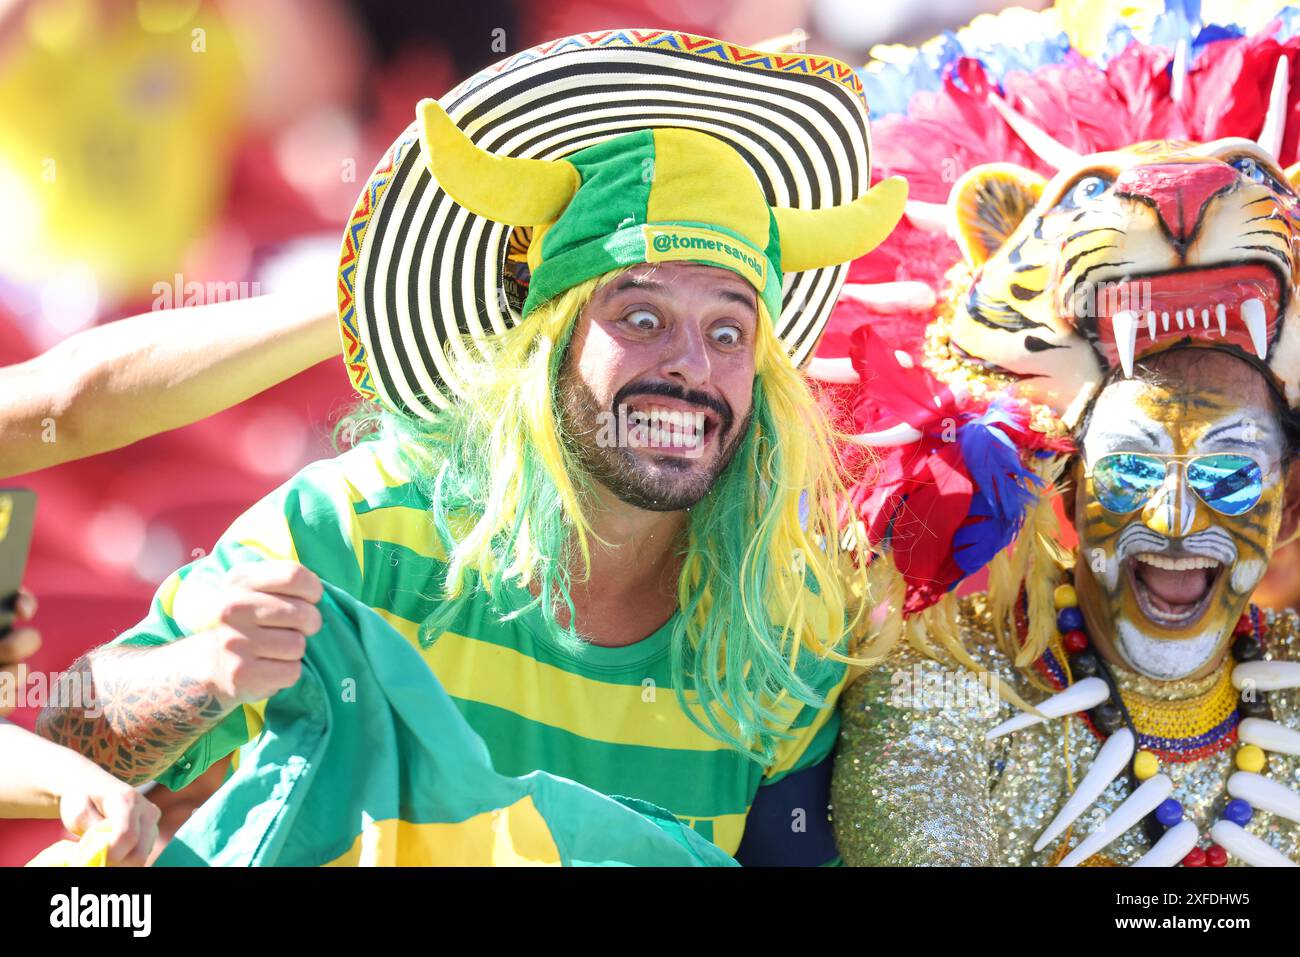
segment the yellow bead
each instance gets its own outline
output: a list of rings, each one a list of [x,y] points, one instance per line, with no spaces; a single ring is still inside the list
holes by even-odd
[[[1078,606],[1077,595],[1073,585],[1066,583],[1056,587],[1054,591],[1054,602],[1057,609]]]
[[[1249,744],[1241,747],[1236,751],[1235,760],[1236,766],[1242,771],[1258,773],[1264,769],[1266,762],[1266,757],[1264,751],[1256,745]]]
[[[1159,771],[1159,762],[1155,755],[1148,751],[1143,750],[1138,752],[1134,759],[1133,770],[1136,777],[1139,781],[1144,781],[1154,776]]]

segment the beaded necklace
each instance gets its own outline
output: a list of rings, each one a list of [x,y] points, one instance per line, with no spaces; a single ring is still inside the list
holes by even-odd
[[[1131,791],[1160,772],[1161,762],[1182,763],[1198,761],[1238,744],[1238,726],[1241,718],[1272,718],[1266,692],[1251,689],[1237,693],[1231,680],[1235,664],[1264,658],[1262,614],[1253,604],[1235,625],[1230,661],[1211,676],[1204,691],[1181,701],[1162,701],[1130,691],[1127,701],[1106,664],[1092,647],[1073,585],[1061,584],[1055,591],[1057,635],[1033,667],[1058,692],[1081,678],[1100,677],[1111,690],[1108,699],[1078,715],[1091,733],[1103,742],[1124,726],[1131,730],[1137,743],[1128,771]],[[1183,804],[1170,796],[1143,820],[1152,846],[1169,830],[1185,819]],[[1229,853],[1212,840],[1206,847],[1194,846],[1181,860],[1182,867],[1226,866]],[[1241,744],[1235,753],[1234,764],[1242,771],[1261,773],[1268,762],[1264,750],[1254,744]],[[1233,797],[1223,806],[1222,818],[1244,828],[1255,812],[1247,801]],[[1017,625],[1023,639],[1027,620],[1027,603],[1022,593]]]

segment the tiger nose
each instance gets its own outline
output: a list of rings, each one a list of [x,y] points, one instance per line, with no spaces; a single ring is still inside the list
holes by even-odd
[[[1232,167],[1216,162],[1190,162],[1144,165],[1132,167],[1119,175],[1114,184],[1115,195],[1141,201],[1153,206],[1174,242],[1182,248],[1193,236],[1205,205],[1217,194],[1226,190],[1238,181],[1239,175]]]

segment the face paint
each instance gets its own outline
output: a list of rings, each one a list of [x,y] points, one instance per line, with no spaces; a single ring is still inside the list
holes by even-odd
[[[1169,680],[1197,674],[1218,661],[1231,638],[1232,630],[1267,567],[1279,530],[1283,497],[1282,438],[1264,388],[1246,388],[1241,370],[1229,368],[1221,386],[1198,376],[1160,385],[1138,380],[1117,380],[1099,396],[1083,443],[1075,519],[1080,541],[1080,559],[1076,571],[1081,606],[1098,645],[1111,647],[1132,668],[1151,677]],[[1226,356],[1206,364],[1240,362]]]

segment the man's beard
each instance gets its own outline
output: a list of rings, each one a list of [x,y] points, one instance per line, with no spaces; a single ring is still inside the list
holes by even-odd
[[[729,407],[713,397],[665,382],[631,383],[618,391],[609,410],[600,410],[597,398],[573,370],[570,358],[566,356],[557,387],[562,441],[584,472],[628,505],[650,511],[676,511],[693,507],[701,501],[733,459],[751,425],[752,411],[737,424]],[[653,448],[638,450],[625,446],[621,441],[602,445],[598,436],[609,431],[601,424],[602,412],[620,423],[619,409],[634,395],[660,395],[709,409],[718,415],[716,450],[711,463],[704,458],[653,454]]]

